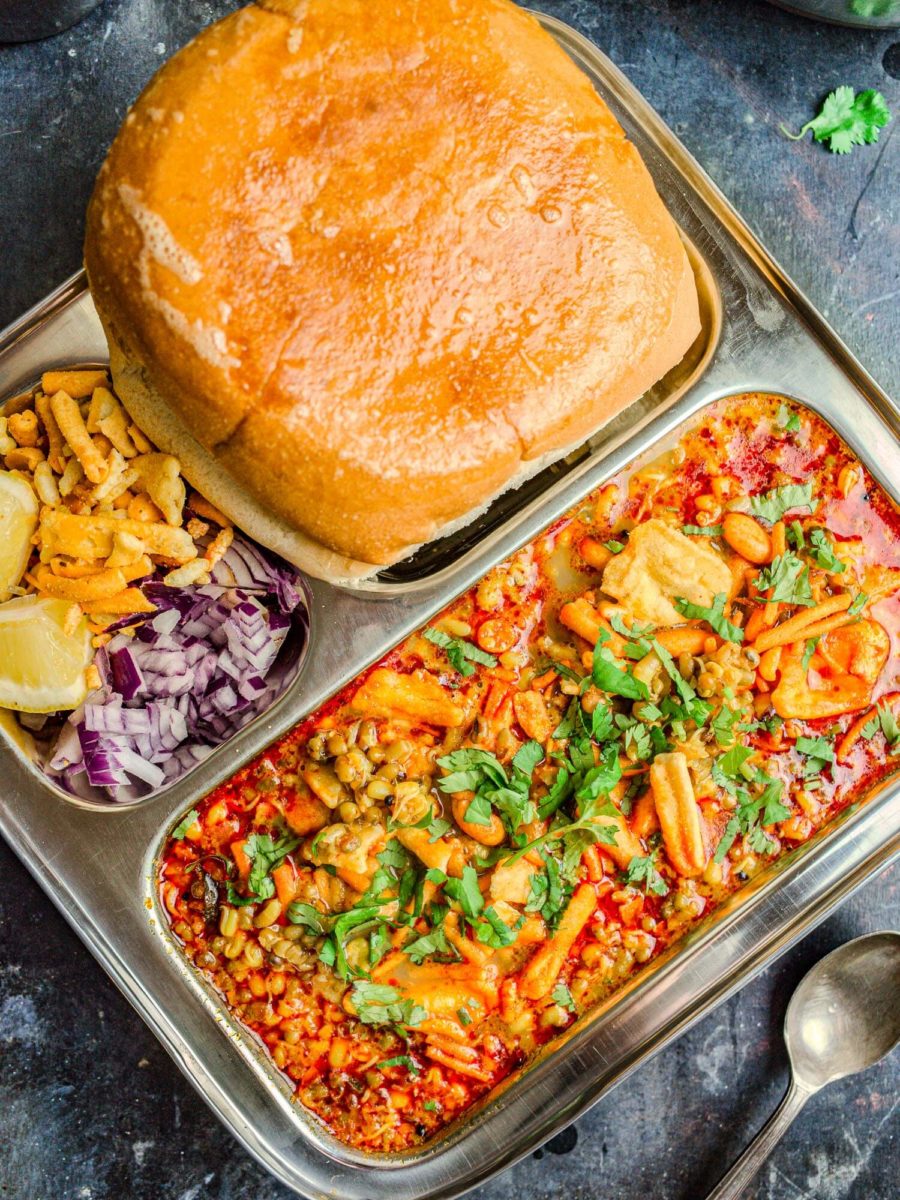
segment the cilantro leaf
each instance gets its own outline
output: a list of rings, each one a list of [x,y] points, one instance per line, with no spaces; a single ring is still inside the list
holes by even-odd
[[[809,553],[818,567],[832,574],[843,573],[846,569],[846,564],[839,559],[834,552],[831,540],[825,530],[815,526],[809,532]]]
[[[418,965],[427,959],[436,956],[446,956],[452,959],[458,957],[448,941],[444,929],[438,926],[427,933],[404,944],[402,950],[414,964]]]
[[[751,496],[750,507],[753,514],[773,524],[782,519],[786,512],[795,508],[806,508],[813,513],[818,506],[819,501],[812,496],[813,484],[811,482],[804,484],[787,484],[759,495]]]
[[[692,536],[719,537],[723,535],[723,527],[721,524],[706,526],[702,526],[690,524],[683,524],[682,531],[686,536]]]
[[[569,988],[564,981],[561,980],[556,983],[551,993],[551,1000],[563,1008],[572,1013],[576,1012],[576,1005]]]
[[[199,818],[199,813],[196,808],[192,808],[172,831],[171,837],[175,840],[183,840],[188,830]]]
[[[393,1067],[404,1067],[412,1077],[417,1077],[420,1073],[420,1069],[410,1055],[398,1055],[381,1061],[375,1064],[375,1069],[381,1070]]]
[[[626,884],[642,889],[646,892],[658,895],[666,895],[669,889],[656,867],[655,861],[652,856],[635,856],[629,862],[624,874],[624,880]]]
[[[804,650],[801,659],[801,668],[804,672],[807,671],[811,661],[819,642],[819,637],[806,639]]]
[[[401,992],[393,986],[357,980],[353,985],[350,998],[359,1020],[366,1024],[398,1024],[414,1026],[419,1024],[429,1016],[426,1010],[409,999],[404,999]]]
[[[828,148],[832,153],[843,154],[849,153],[854,145],[870,144],[878,141],[879,129],[885,126],[891,119],[890,111],[882,94],[874,89],[867,89],[855,94],[852,87],[841,85],[827,96],[818,115],[804,125],[797,135],[791,134],[782,124],[781,129],[792,140],[799,140],[811,131],[816,142],[828,142]]]
[[[634,678],[632,674],[618,666],[612,653],[599,639],[594,648],[592,668],[592,676],[595,686],[608,694],[634,700],[649,699],[649,691],[643,682]]]
[[[876,710],[881,730],[885,737],[887,743],[893,753],[900,747],[900,728],[892,710],[887,704],[879,703]]]
[[[552,932],[555,928],[561,917],[572,889],[564,884],[557,859],[545,849],[540,851],[544,864],[543,870],[535,871],[531,877],[528,896],[525,906],[525,912],[539,912]]]
[[[475,669],[472,662],[491,667],[498,665],[496,657],[482,650],[472,643],[452,636],[434,627],[429,627],[422,633],[426,640],[445,650],[451,666],[465,677],[471,676]]]
[[[310,904],[294,900],[287,908],[287,919],[292,924],[303,926],[315,934],[323,934],[326,927],[321,913]]]
[[[739,714],[723,704],[717,712],[710,723],[710,727],[714,734],[717,744],[723,747],[727,747],[733,744],[735,740],[734,727]]]
[[[535,740],[529,740],[523,744],[512,758],[512,766],[530,780],[534,770],[544,759],[544,752],[540,743]]]
[[[736,744],[713,761],[712,774],[713,781],[733,795],[737,794],[739,784],[743,785],[748,780],[743,768],[747,762],[755,753],[753,749]]]
[[[476,871],[470,866],[464,866],[461,878],[448,878],[443,888],[449,898],[459,904],[464,916],[473,920],[480,915],[484,907],[484,900],[478,885],[478,877]]]
[[[616,540],[610,540],[602,544],[614,555],[620,553],[625,548],[625,544],[623,542]]]
[[[677,611],[689,619],[696,619],[705,620],[713,630],[727,641],[740,642],[744,641],[744,631],[726,619],[723,613],[727,596],[723,593],[719,593],[714,596],[712,607],[707,607],[695,604],[681,597],[675,597],[674,604]]]
[[[809,568],[794,554],[788,551],[783,555],[776,557],[770,565],[762,569],[754,582],[760,592],[771,591],[771,595],[765,598],[766,603],[782,603],[810,607],[814,604],[809,577]]]
[[[275,887],[270,872],[282,862],[284,858],[299,846],[301,838],[282,837],[276,841],[268,834],[250,834],[244,841],[244,852],[252,863],[247,882],[249,894],[258,900],[270,899],[275,893]]]
[[[782,403],[778,410],[776,418],[778,425],[790,432],[798,432],[800,429],[800,421],[799,414],[789,409],[786,404]]]
[[[519,930],[524,922],[524,916],[520,916],[515,925],[511,927],[504,922],[493,906],[489,906],[484,909],[482,918],[473,925],[476,937],[480,942],[493,948],[500,948],[510,945],[516,941]]]

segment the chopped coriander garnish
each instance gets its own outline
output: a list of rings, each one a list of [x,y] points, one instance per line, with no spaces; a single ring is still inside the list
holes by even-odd
[[[809,530],[809,553],[818,567],[832,574],[843,573],[846,569],[846,565],[835,555],[831,540],[824,529],[816,527]]]
[[[813,512],[818,506],[819,501],[812,496],[813,484],[810,482],[805,484],[788,484],[773,489],[765,493],[751,497],[750,506],[752,513],[772,524],[782,519],[786,512],[794,508],[806,508]]]
[[[188,830],[199,818],[199,813],[196,808],[192,808],[184,817],[180,823],[173,829],[171,836],[174,840],[183,840]]]
[[[565,982],[561,980],[556,983],[551,993],[551,1000],[563,1008],[572,1013],[576,1012],[576,1005],[569,988]]]
[[[630,672],[619,667],[611,651],[603,644],[605,639],[598,639],[593,651],[592,677],[596,687],[610,695],[615,695],[634,700],[649,700],[649,692],[645,683],[636,679]]]
[[[404,999],[401,992],[393,986],[373,983],[369,981],[358,980],[353,983],[350,999],[359,1020],[366,1024],[396,1024],[414,1026],[419,1024],[429,1016],[426,1010],[409,999]]]
[[[662,876],[657,869],[653,856],[635,856],[630,861],[624,873],[624,880],[626,884],[656,895],[666,895],[669,890]]]
[[[322,914],[310,904],[298,901],[294,901],[287,907],[287,920],[292,924],[304,927],[314,934],[319,935],[325,932],[325,926]]]
[[[625,547],[625,543],[614,539],[608,541],[603,543],[604,547],[610,551],[613,555],[620,553]]]
[[[407,1055],[398,1055],[381,1061],[375,1064],[375,1069],[381,1070],[393,1067],[404,1067],[412,1077],[417,1077],[420,1073],[420,1069],[411,1056]]]
[[[475,824],[487,826],[491,823],[492,809],[497,809],[503,818],[508,830],[514,834],[518,828],[534,819],[535,811],[530,796],[531,777],[535,768],[545,757],[540,743],[532,740],[523,744],[512,759],[510,773],[492,753],[478,748],[466,748],[450,752],[438,760],[438,765],[450,773],[437,783],[441,791],[448,793],[471,791],[475,793],[466,810],[465,819]]]
[[[689,619],[696,619],[705,620],[713,630],[727,641],[740,642],[744,641],[744,631],[726,619],[724,615],[726,596],[723,592],[714,595],[712,607],[708,607],[695,604],[681,597],[675,597],[674,606],[679,613]]]
[[[778,409],[776,418],[778,425],[790,432],[797,432],[800,428],[800,421],[799,414],[790,410],[783,402]]]
[[[723,525],[718,524],[707,526],[702,526],[691,524],[686,524],[682,526],[682,531],[686,536],[692,536],[719,537],[723,535]]]
[[[787,527],[786,532],[786,538],[789,545],[796,550],[801,550],[805,547],[806,541],[801,523],[797,520],[793,520]]]
[[[496,657],[482,650],[472,643],[452,636],[434,627],[430,627],[422,633],[426,640],[446,651],[447,658],[453,668],[466,677],[471,676],[475,670],[474,663],[490,667],[498,665]]]
[[[434,1100],[428,1100],[424,1102],[423,1107],[424,1110],[430,1112],[436,1112],[438,1109],[438,1103]]]
[[[811,661],[819,642],[819,637],[815,637],[806,640],[804,649],[801,660],[801,668],[804,672],[807,671]]]
[[[784,555],[776,557],[770,565],[762,569],[754,582],[760,592],[771,591],[771,595],[765,598],[766,603],[784,603],[810,607],[814,604],[809,577],[809,568],[793,552],[788,551]]]
[[[859,592],[847,609],[848,615],[855,616],[862,610],[869,598],[867,593]]]
[[[300,845],[301,838],[284,836],[275,841],[269,834],[250,834],[244,841],[244,852],[252,863],[247,882],[248,893],[255,900],[266,900],[275,895],[275,885],[270,873],[275,868],[294,850]]]

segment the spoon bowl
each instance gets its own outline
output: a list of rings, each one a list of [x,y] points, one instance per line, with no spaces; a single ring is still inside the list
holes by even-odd
[[[785,1020],[785,1040],[796,1083],[813,1092],[833,1081],[874,1065],[900,1041],[900,933],[885,931],[855,939],[837,948],[814,966],[803,979],[790,1001]]]
[[[900,932],[883,931],[851,940],[824,957],[806,974],[790,1000],[785,1019],[784,1035],[792,1072],[791,1087],[777,1110],[707,1200],[737,1200],[796,1116],[813,1094],[831,1082],[869,1068],[893,1050],[900,1040]]]

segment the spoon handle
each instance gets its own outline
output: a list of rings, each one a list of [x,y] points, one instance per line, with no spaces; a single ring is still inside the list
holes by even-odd
[[[772,1116],[741,1156],[710,1194],[706,1200],[737,1200],[756,1175],[762,1165],[805,1104],[813,1092],[800,1086],[792,1079],[788,1092]]]

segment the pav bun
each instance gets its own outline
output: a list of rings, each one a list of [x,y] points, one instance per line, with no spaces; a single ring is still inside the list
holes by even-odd
[[[343,582],[371,573],[466,520],[498,494],[576,445],[641,395],[682,358],[700,330],[696,288],[682,242],[638,154],[589,82],[532,17],[507,0],[261,0],[206,29],[158,72],[129,113],[101,170],[88,213],[85,259],[92,294],[109,340],[116,389],[136,421],[163,448],[177,454],[190,481],[252,535],[315,575]]]

